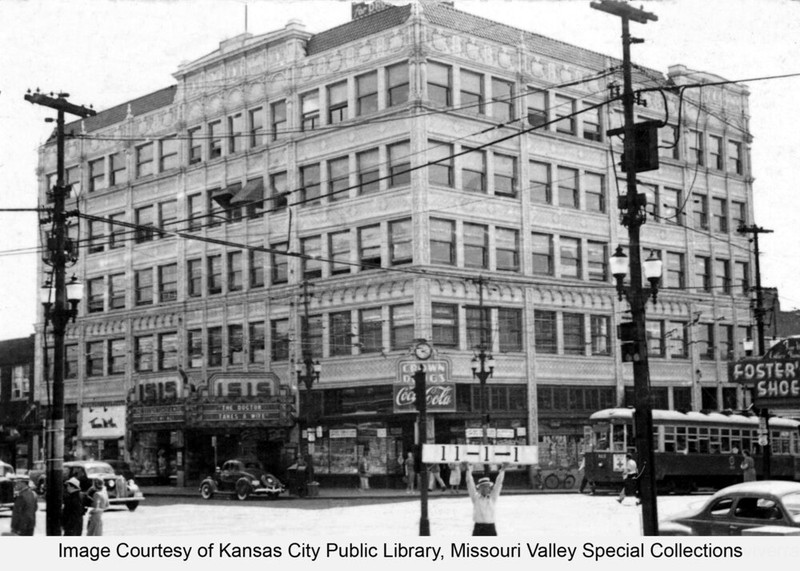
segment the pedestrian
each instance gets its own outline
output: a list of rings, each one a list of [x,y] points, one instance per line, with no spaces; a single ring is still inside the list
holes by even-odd
[[[467,489],[473,504],[473,536],[496,536],[495,513],[496,504],[501,492],[507,465],[503,463],[494,483],[487,477],[480,478],[476,486],[472,473],[472,465],[468,463],[466,467],[466,472]]]
[[[404,462],[404,471],[406,483],[406,493],[413,493],[415,487],[414,483],[416,478],[415,461],[414,456],[412,452],[408,452],[406,458]]]
[[[743,481],[745,482],[756,481],[756,474],[755,463],[750,451],[745,449],[743,452],[743,459],[740,465],[743,475]]]
[[[449,465],[450,471],[449,478],[449,482],[451,492],[456,493],[459,491],[461,482],[461,467],[460,463],[452,463]]]
[[[579,489],[579,493],[584,493],[585,488],[589,483],[586,473],[586,463],[585,454],[581,454],[578,470],[581,476],[581,481]]]
[[[430,465],[428,473],[429,474],[428,481],[428,488],[430,492],[435,488],[441,488],[444,492],[447,488],[441,476],[441,468],[438,462]]]
[[[86,512],[86,501],[85,496],[80,489],[80,483],[76,478],[72,477],[67,480],[65,484],[65,493],[63,502],[62,519],[63,536],[81,536],[83,532],[83,517]]]
[[[627,453],[622,473],[623,486],[617,499],[618,503],[622,503],[626,496],[626,494],[636,495],[638,470],[636,461],[634,459],[631,453]],[[637,505],[639,503],[637,499]]]
[[[93,491],[87,527],[87,536],[103,536],[103,513],[109,506],[108,495],[102,479],[96,477],[93,481]]]
[[[359,491],[369,490],[369,479],[370,475],[369,466],[366,455],[362,455],[359,461],[358,468],[358,474],[360,480]]]
[[[12,510],[11,527],[10,529],[12,534],[20,536],[33,536],[36,523],[36,512],[38,508],[38,497],[33,488],[35,484],[31,479],[27,478],[20,484],[23,486],[16,498]]]

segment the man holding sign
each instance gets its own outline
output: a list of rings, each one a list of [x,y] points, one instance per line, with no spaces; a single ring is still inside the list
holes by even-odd
[[[493,485],[489,477],[481,477],[476,487],[472,473],[472,463],[466,463],[466,470],[467,489],[473,504],[473,519],[474,523],[473,536],[496,536],[495,517],[495,507],[502,489],[507,464],[503,463]]]

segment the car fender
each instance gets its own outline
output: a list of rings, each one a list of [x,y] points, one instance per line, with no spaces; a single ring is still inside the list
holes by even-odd
[[[210,484],[210,485],[215,493],[219,491],[219,487],[217,482],[214,478],[208,477],[201,482],[200,487],[201,487],[205,484]]]
[[[693,529],[688,526],[675,522],[668,521],[670,522],[660,522],[658,528],[658,536],[691,536],[698,535]]]

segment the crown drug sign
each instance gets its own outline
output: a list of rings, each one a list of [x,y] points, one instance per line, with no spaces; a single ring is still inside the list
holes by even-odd
[[[393,409],[395,413],[417,413],[414,375],[421,365],[426,374],[426,402],[427,412],[455,412],[456,408],[455,397],[455,383],[450,381],[451,375],[450,361],[443,359],[433,359],[429,360],[406,360],[398,362],[397,380],[393,386]]]

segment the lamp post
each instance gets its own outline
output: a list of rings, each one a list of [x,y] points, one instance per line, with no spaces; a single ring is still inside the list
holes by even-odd
[[[306,355],[301,363],[298,363],[296,367],[296,371],[299,381],[301,381],[305,384],[307,392],[306,420],[308,424],[309,408],[311,402],[310,393],[314,382],[319,380],[321,371],[321,365],[319,361],[315,361],[308,355]]]
[[[482,444],[488,444],[488,422],[486,384],[489,378],[492,377],[495,366],[495,361],[491,354],[487,354],[482,347],[478,354],[472,358],[471,365],[473,378],[477,378],[480,384],[480,408],[482,431]],[[484,468],[488,473],[488,467]]]

